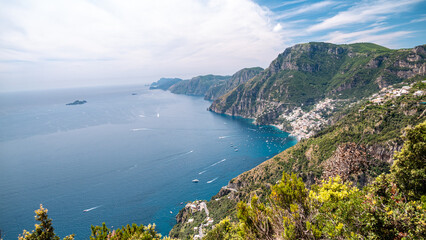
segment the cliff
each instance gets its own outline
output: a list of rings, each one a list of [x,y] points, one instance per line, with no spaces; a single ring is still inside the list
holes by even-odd
[[[232,75],[230,79],[222,83],[212,87],[207,91],[205,95],[205,99],[210,100],[214,100],[225,94],[239,85],[245,83],[258,74],[263,71],[263,68],[258,67],[254,67],[252,68],[245,68],[239,71]]]
[[[224,83],[231,78],[229,77],[231,76],[208,75],[204,75],[206,76],[198,76],[188,80],[181,81],[175,84],[168,89],[172,92],[172,93],[189,95],[204,96],[210,88],[220,85]]]
[[[381,46],[369,43],[361,43],[345,45],[338,45],[327,43],[311,42],[313,43],[299,44],[288,48],[273,61],[268,68],[246,83],[240,85],[213,102],[209,110],[219,113],[255,119],[258,124],[274,124],[285,130],[303,138],[310,137],[325,125],[330,124],[329,117],[347,106],[388,86],[416,76],[424,76],[426,72],[425,49],[426,45],[419,46],[412,49],[391,50]],[[316,109],[316,112],[309,112]],[[304,117],[306,121],[301,121]]]

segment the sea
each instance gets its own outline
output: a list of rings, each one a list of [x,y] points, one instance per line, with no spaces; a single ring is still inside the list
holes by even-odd
[[[0,93],[0,226],[1,236],[4,240],[15,239],[25,230],[34,230],[34,211],[42,204],[47,209],[57,235],[62,237],[74,233],[76,239],[88,239],[91,233],[90,226],[104,223],[111,228],[117,228],[131,223],[144,224],[155,223],[157,231],[166,236],[175,223],[175,215],[189,201],[204,199],[208,200],[233,178],[292,146],[298,141],[275,127],[254,125],[251,120],[223,115],[207,111],[210,102],[201,97],[178,95],[163,90],[149,90],[147,86],[115,86],[4,93]],[[65,105],[76,100],[87,100],[84,105]]]

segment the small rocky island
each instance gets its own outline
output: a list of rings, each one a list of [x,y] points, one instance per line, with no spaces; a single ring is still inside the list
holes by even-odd
[[[67,103],[66,105],[79,105],[87,103],[87,101],[85,100],[79,101],[81,100],[75,100],[75,101],[71,103]]]

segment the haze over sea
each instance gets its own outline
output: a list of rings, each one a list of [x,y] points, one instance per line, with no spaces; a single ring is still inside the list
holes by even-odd
[[[126,86],[11,93],[0,93],[0,228],[4,239],[16,239],[23,229],[34,230],[34,211],[42,203],[49,211],[56,233],[62,237],[75,232],[77,239],[87,239],[90,235],[90,225],[99,225],[106,221],[107,226],[116,228],[131,223],[143,224],[154,223],[163,235],[167,235],[175,221],[175,216],[188,200],[209,199],[233,178],[296,143],[295,139],[273,127],[252,125],[249,120],[221,115],[206,111],[210,103],[202,98],[173,94],[140,86]],[[87,100],[87,104],[68,106],[64,105],[78,99]],[[193,183],[192,179],[199,179],[199,183]]]

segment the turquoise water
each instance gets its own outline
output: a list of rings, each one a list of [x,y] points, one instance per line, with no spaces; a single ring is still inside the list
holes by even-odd
[[[0,94],[0,227],[3,239],[14,239],[25,229],[34,230],[34,211],[42,203],[49,211],[56,233],[62,237],[75,232],[77,239],[87,239],[90,234],[90,225],[99,225],[106,221],[107,226],[117,227],[134,222],[140,224],[156,223],[158,231],[166,236],[175,222],[174,218],[184,202],[199,199],[209,199],[221,189],[231,179],[239,174],[252,168],[281,151],[295,144],[297,140],[272,127],[252,125],[249,120],[221,115],[206,111],[210,103],[199,97],[176,95],[160,90],[152,91],[140,86],[74,89]],[[87,100],[87,104],[71,106],[64,105],[78,99]],[[192,183],[192,179],[199,179],[200,183]]]

